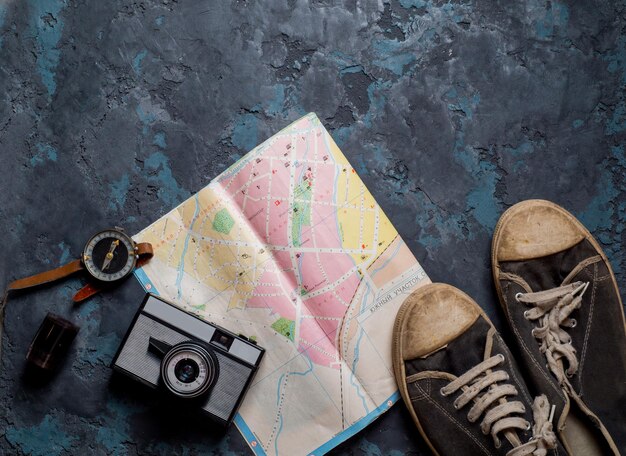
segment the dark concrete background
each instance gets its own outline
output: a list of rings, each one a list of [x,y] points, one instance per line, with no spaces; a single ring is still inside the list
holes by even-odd
[[[135,233],[191,195],[251,148],[309,110],[317,113],[434,281],[450,282],[476,298],[503,331],[503,320],[493,292],[489,257],[490,237],[499,214],[515,202],[535,196],[556,201],[578,216],[604,245],[621,284],[625,273],[626,161],[624,146],[626,127],[626,9],[623,1],[473,0],[443,2],[436,0],[190,1],[0,0],[0,287],[15,278],[51,268],[78,256],[91,233],[118,224]],[[143,295],[134,282],[75,307],[69,299],[82,282],[78,277],[53,287],[14,298],[7,307],[0,379],[0,455],[238,454],[246,448],[234,427],[224,438],[207,433],[199,423],[183,423],[163,412],[147,392],[112,379],[108,365]],[[48,310],[65,315],[83,326],[63,369],[47,384],[24,376],[24,354],[40,322]],[[335,455],[429,454],[401,404],[335,451]]]

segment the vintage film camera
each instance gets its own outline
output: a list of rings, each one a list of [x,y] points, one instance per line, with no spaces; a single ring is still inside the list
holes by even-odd
[[[113,361],[113,369],[154,388],[163,388],[186,404],[197,402],[199,408],[207,415],[225,426],[231,423],[259,366],[265,350],[243,336],[234,334],[225,329],[201,319],[174,306],[156,295],[147,294],[134,320]]]

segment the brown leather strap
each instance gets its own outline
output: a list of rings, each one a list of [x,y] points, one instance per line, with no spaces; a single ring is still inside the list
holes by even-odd
[[[103,290],[105,286],[93,283],[89,283],[83,287],[74,295],[73,300],[76,304],[83,301]]]
[[[7,288],[7,292],[13,290],[18,290],[49,283],[68,276],[77,272],[83,269],[83,266],[80,260],[75,260],[67,264],[58,268],[34,275],[24,278],[16,280],[10,283]]]
[[[148,258],[152,257],[153,255],[153,249],[151,244],[149,243],[138,243],[136,246],[138,250],[137,253],[141,256],[148,256]]]
[[[61,267],[28,277],[16,280],[10,283],[0,304],[0,314],[3,312],[9,292],[13,290],[18,290],[49,283],[68,276],[82,270],[83,266],[81,260],[76,260]],[[98,284],[88,284],[78,291],[73,298],[74,302],[81,302],[101,291],[104,287]],[[136,267],[142,267],[153,255],[153,249],[151,243],[140,243],[136,245],[139,258],[136,263]],[[2,320],[0,316],[0,325]]]
[[[151,243],[140,243],[137,244],[139,259],[137,260],[136,267],[139,268],[148,262],[153,255],[153,249]]]
[[[0,339],[1,339],[4,320],[4,312],[10,291],[19,290],[40,285],[46,284],[73,274],[83,269],[83,266],[80,260],[75,260],[61,267],[14,281],[9,284],[0,303]],[[1,354],[1,342],[0,344],[0,356]]]

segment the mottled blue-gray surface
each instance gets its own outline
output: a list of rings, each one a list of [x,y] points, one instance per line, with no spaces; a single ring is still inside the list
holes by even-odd
[[[520,1],[358,0],[190,1],[0,0],[0,287],[15,278],[57,266],[79,255],[89,235],[107,226],[122,225],[134,233],[194,193],[252,147],[306,112],[316,111],[434,281],[455,284],[477,299],[501,329],[503,320],[493,292],[489,259],[490,237],[500,212],[521,199],[540,197],[556,201],[579,216],[604,245],[621,284],[625,272],[626,172],[626,10],[623,0],[524,0]],[[224,438],[164,413],[151,394],[113,379],[108,367],[143,293],[133,282],[75,307],[69,297],[82,285],[79,277],[52,287],[14,298],[7,307],[0,382],[0,455],[152,455],[239,454],[247,448],[234,428]],[[50,310],[74,319],[82,328],[62,370],[46,383],[24,374],[24,355],[41,319]],[[401,404],[341,447],[334,454],[372,455],[429,454]]]

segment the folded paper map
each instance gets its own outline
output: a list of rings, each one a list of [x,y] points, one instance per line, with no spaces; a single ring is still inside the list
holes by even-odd
[[[135,241],[152,243],[156,256],[135,274],[147,291],[160,294],[181,307],[234,332],[254,337],[266,351],[265,357],[234,422],[255,454],[264,455],[324,454],[384,413],[399,398],[391,367],[391,333],[396,312],[405,297],[430,280],[314,113],[293,123],[248,153],[202,190],[135,236]]]

